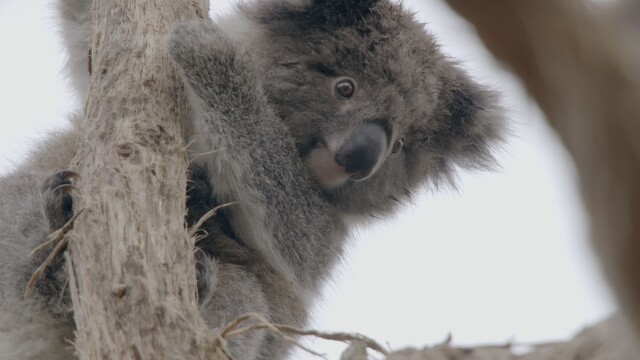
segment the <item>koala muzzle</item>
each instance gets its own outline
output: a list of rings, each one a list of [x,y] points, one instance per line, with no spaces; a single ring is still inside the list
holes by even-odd
[[[349,137],[342,145],[336,153],[334,160],[339,166],[344,167],[351,180],[363,180],[367,178],[375,172],[381,163],[387,147],[387,135],[383,128],[377,124],[370,123],[362,125],[357,128],[351,133]]]

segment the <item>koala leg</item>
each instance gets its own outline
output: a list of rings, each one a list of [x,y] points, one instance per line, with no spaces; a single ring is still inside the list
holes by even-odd
[[[25,298],[24,294],[29,280],[36,269],[48,255],[51,249],[45,249],[30,257],[30,252],[39,245],[46,241],[51,227],[64,222],[69,215],[65,210],[70,208],[67,189],[70,173],[64,174],[58,173],[48,178],[45,172],[35,169],[25,170],[21,169],[0,178],[0,359],[34,360],[39,359],[55,360],[74,359],[72,344],[74,327],[69,298],[66,294],[66,273],[62,256],[58,256],[36,284],[31,295]],[[59,214],[54,217],[48,215]]]
[[[45,179],[42,189],[42,197],[44,209],[44,217],[48,225],[48,233],[52,233],[64,226],[73,217],[73,202],[70,191],[74,188],[72,180],[79,177],[77,173],[64,169]],[[42,297],[49,308],[56,313],[71,313],[72,307],[67,285],[68,280],[63,253],[61,252],[55,256],[40,279],[35,283],[35,291],[38,297]],[[54,248],[56,244],[52,244],[36,252],[31,258],[33,270],[42,264]],[[48,239],[43,237],[42,242]]]
[[[253,312],[268,314],[268,306],[260,285],[256,278],[240,266],[217,261],[205,254],[199,263],[204,265],[206,271],[200,271],[199,284],[204,283],[204,288],[199,286],[200,311],[203,318],[211,328],[220,328],[244,313]],[[266,359],[261,355],[266,334],[264,330],[255,330],[229,339],[229,349],[234,358],[238,360],[249,360]]]
[[[267,315],[269,310],[262,286],[251,269],[241,264],[249,260],[244,247],[232,238],[231,230],[221,210],[219,213],[205,221],[203,231],[208,235],[197,243],[195,252],[198,292],[201,315],[208,325],[213,328],[220,328],[244,313],[253,312]],[[207,212],[218,205],[216,200],[213,196],[212,187],[203,168],[193,165],[190,169],[190,177],[187,192],[187,222],[191,227]],[[234,358],[246,360],[263,359],[273,359],[263,357],[263,345],[265,332],[261,330],[247,333],[229,340],[230,350]],[[233,263],[237,259],[241,263]]]
[[[291,283],[268,264],[259,253],[245,244],[240,243],[221,231],[220,220],[207,223],[206,229],[209,236],[197,243],[196,257],[199,271],[198,281],[202,316],[211,327],[217,327],[246,312],[258,312],[274,323],[303,327],[306,323],[307,311],[304,300],[299,298]],[[244,338],[232,340],[233,354],[247,354],[247,359],[280,360],[285,359],[293,347],[279,336],[271,332],[255,332]]]

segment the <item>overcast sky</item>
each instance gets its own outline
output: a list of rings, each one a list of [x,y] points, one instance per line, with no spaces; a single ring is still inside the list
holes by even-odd
[[[539,110],[524,94],[517,80],[500,69],[481,46],[470,28],[438,0],[406,0],[406,5],[415,10],[441,42],[446,52],[461,60],[476,79],[493,86],[504,94],[503,101],[517,132],[501,157],[502,171],[495,173],[465,173],[460,176],[459,189],[433,193],[425,192],[394,218],[357,231],[348,261],[336,273],[335,281],[327,285],[326,294],[316,308],[313,326],[325,330],[359,331],[395,348],[411,345],[419,347],[441,341],[450,333],[457,344],[547,341],[566,338],[613,311],[613,305],[597,269],[587,242],[586,216],[581,207],[573,166],[555,136],[544,123]],[[24,157],[26,149],[52,129],[65,127],[65,115],[78,104],[61,73],[65,55],[56,36],[55,22],[50,3],[43,1],[0,0],[0,42],[3,51],[0,62],[0,173],[6,173]],[[315,340],[309,344],[335,360],[343,346]],[[299,354],[295,359],[308,358]]]

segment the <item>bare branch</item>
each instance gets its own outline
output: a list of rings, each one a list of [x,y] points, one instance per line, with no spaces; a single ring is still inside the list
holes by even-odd
[[[91,80],[81,143],[74,161],[74,169],[82,175],[73,205],[86,210],[67,235],[69,239],[67,258],[70,277],[69,285],[77,328],[76,351],[80,359],[211,359],[214,335],[200,318],[197,300],[193,241],[184,225],[187,166],[180,126],[189,119],[190,112],[181,80],[166,50],[166,34],[175,21],[207,16],[208,4],[194,0],[93,0],[93,32],[91,40]]]

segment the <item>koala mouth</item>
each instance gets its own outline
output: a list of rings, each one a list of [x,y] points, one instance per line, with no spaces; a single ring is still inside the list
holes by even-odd
[[[334,155],[330,149],[323,143],[319,142],[317,147],[312,150],[307,156],[306,160],[312,175],[324,189],[330,189],[338,187],[343,184],[349,179],[349,175],[344,167],[338,165],[334,159]]]
[[[306,160],[312,174],[323,188],[330,189],[338,187],[348,181],[362,181],[372,176],[382,164],[387,152],[387,135],[384,129],[376,124],[364,124],[355,129],[347,136],[336,135],[327,137],[326,140],[320,140],[307,156]]]

